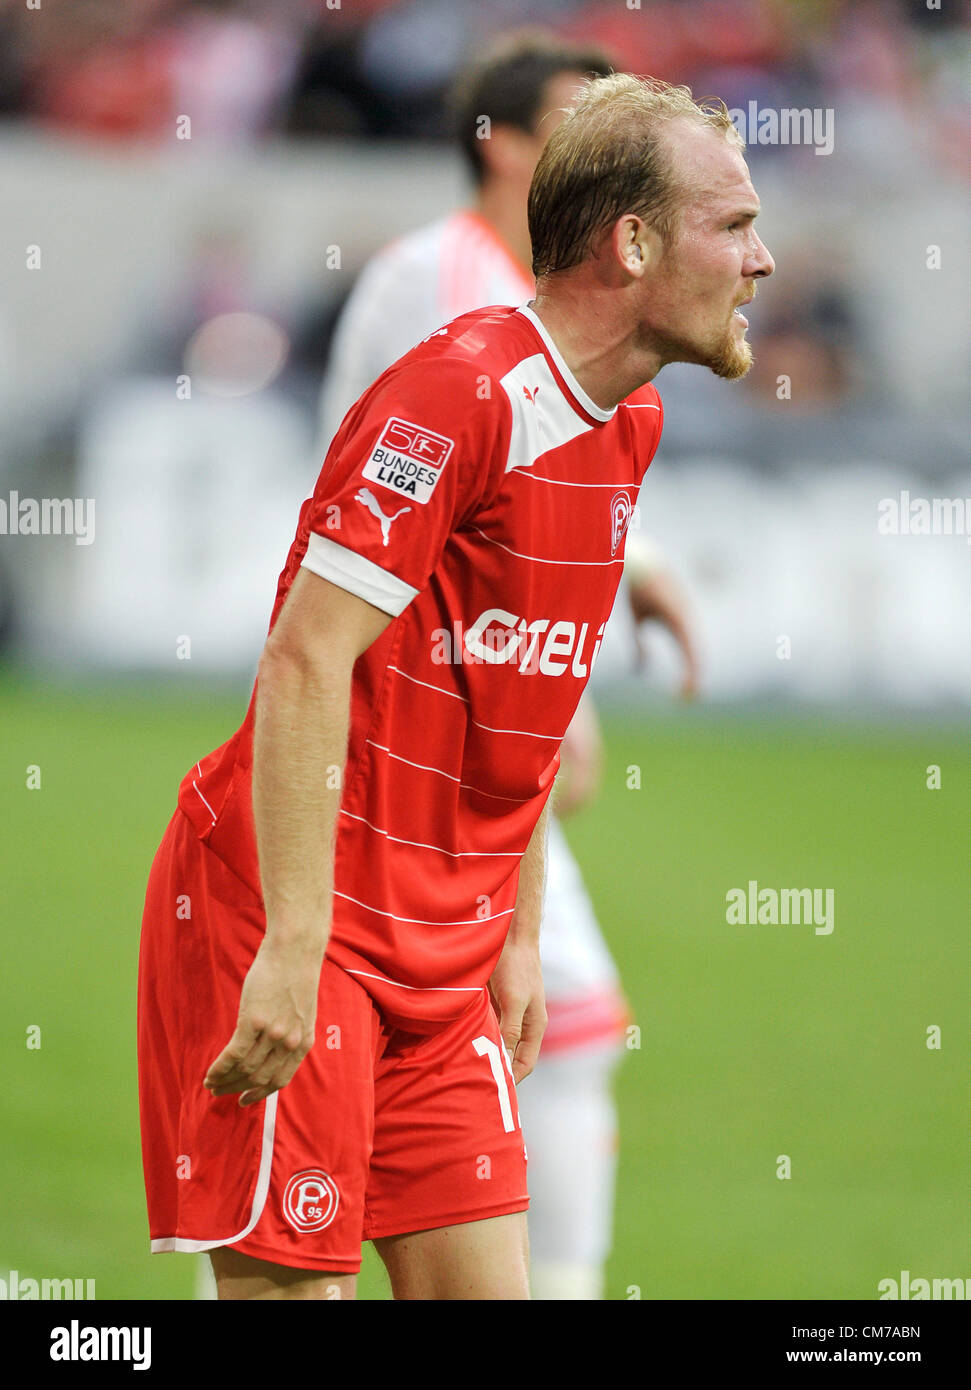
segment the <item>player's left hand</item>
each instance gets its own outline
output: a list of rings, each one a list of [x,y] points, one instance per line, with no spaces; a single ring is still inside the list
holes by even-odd
[[[538,1058],[547,1018],[537,936],[522,936],[511,930],[489,983],[489,989],[499,1020],[500,1033],[512,1063],[513,1080],[517,1084],[532,1071]]]

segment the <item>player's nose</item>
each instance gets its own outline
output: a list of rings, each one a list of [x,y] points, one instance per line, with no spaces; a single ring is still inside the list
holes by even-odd
[[[746,274],[759,278],[763,278],[772,274],[775,268],[775,262],[765,245],[758,236],[754,233],[754,244],[750,261],[750,266],[746,268]]]

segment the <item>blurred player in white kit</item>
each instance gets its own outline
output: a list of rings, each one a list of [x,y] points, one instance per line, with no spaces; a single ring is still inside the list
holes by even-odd
[[[388,366],[427,335],[462,313],[493,304],[521,305],[534,296],[526,206],[531,177],[544,145],[586,76],[608,74],[612,67],[603,52],[572,46],[540,30],[523,30],[500,41],[462,77],[455,94],[455,122],[477,186],[473,204],[391,243],[365,266],[348,300],[335,333],[321,405],[317,458],[322,458],[347,409]],[[562,1300],[602,1298],[604,1265],[610,1248],[617,1140],[611,1081],[629,1019],[616,968],[602,936],[576,864],[556,820],[551,820],[541,952],[549,1020],[539,1064],[518,1096],[529,1154],[531,1276],[534,1298]],[[697,660],[679,591],[649,542],[628,536],[625,580],[635,622],[653,618],[667,627],[679,645],[684,664],[681,694],[690,698],[697,686]],[[596,793],[600,775],[601,737],[592,704],[585,695],[563,744],[556,802],[558,816],[579,808]]]

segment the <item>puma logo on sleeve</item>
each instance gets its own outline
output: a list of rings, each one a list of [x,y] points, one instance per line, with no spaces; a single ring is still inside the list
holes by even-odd
[[[389,543],[389,538],[391,523],[399,516],[411,510],[410,506],[403,507],[389,517],[384,514],[372,492],[366,488],[361,488],[355,495],[355,499],[364,506],[378,521],[381,527],[383,544],[385,548]]]

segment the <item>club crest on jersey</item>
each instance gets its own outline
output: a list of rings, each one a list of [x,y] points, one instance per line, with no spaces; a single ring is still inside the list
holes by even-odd
[[[611,500],[610,505],[611,539],[611,555],[615,554],[628,528],[633,515],[633,505],[629,495],[625,490],[615,494]]]
[[[434,431],[397,417],[391,417],[385,424],[363,470],[363,477],[401,496],[422,504],[429,501],[454,446],[454,441]]]
[[[290,1225],[300,1233],[304,1233],[320,1230],[331,1224],[337,1213],[339,1205],[339,1192],[336,1184],[329,1174],[320,1169],[308,1169],[295,1174],[289,1180],[284,1191],[282,1202],[283,1214]]]

